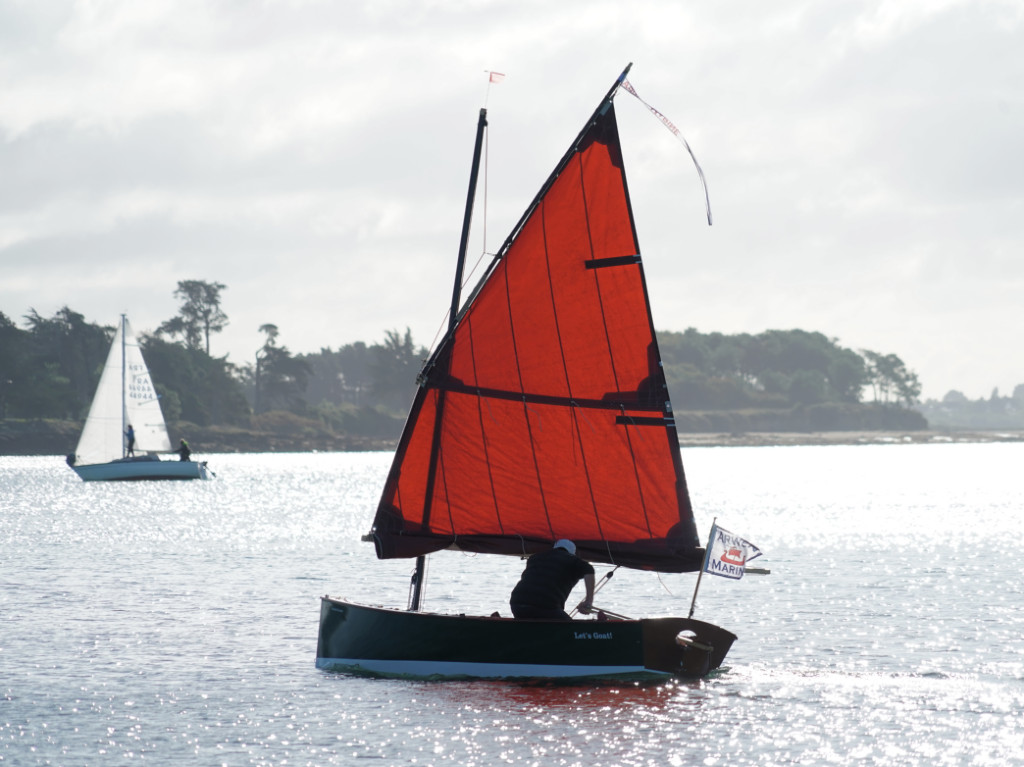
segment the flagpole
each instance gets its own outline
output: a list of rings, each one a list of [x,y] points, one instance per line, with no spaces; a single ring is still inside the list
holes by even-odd
[[[697,595],[704,571],[706,570],[714,538],[717,520],[717,517],[715,517],[711,528],[706,546],[705,555],[697,580],[688,616],[688,618],[692,618],[694,612]]]

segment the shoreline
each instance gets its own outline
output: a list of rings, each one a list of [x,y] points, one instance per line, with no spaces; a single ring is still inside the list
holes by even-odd
[[[991,443],[1024,442],[1024,431],[1008,430],[996,430],[950,431],[929,430],[925,431],[866,431],[798,432],[700,433],[679,433],[679,448],[780,447],[885,445]],[[261,445],[248,444],[244,446],[220,444],[196,451],[196,455],[290,453],[333,453],[393,451],[397,448],[397,440],[367,440],[342,443],[311,443],[306,440],[272,439]],[[9,450],[0,439],[0,457],[64,455],[53,451],[52,445],[31,450]]]
[[[901,444],[1024,442],[1024,429],[932,429],[919,429],[807,431],[678,431],[680,447],[758,447]],[[274,453],[394,451],[399,438],[376,438],[329,432],[313,423],[306,428],[259,430],[224,427],[202,427],[185,423],[175,423],[170,430],[173,443],[180,437],[187,438],[196,453]],[[40,421],[0,421],[0,455],[65,455],[75,447],[82,425],[70,421]]]
[[[845,431],[823,432],[756,432],[734,433],[679,433],[680,447],[762,447],[847,445],[985,443],[1024,441],[1024,431],[1011,429],[1001,430],[933,430],[915,431]]]

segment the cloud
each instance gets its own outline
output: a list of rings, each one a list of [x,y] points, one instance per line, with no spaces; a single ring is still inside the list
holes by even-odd
[[[177,312],[173,292],[179,279],[219,281],[231,325],[213,340],[213,351],[246,361],[261,341],[258,326],[273,321],[294,352],[384,338],[384,330],[411,327],[417,343],[430,343],[447,312],[477,112],[485,101],[490,112],[484,188],[474,219],[473,254],[496,248],[614,77],[632,60],[631,83],[685,133],[706,171],[716,225],[705,226],[700,186],[682,146],[627,93],[617,99],[633,199],[658,327],[741,333],[795,327],[822,332],[847,346],[897,354],[921,376],[928,397],[955,387],[974,397],[1024,381],[1012,352],[1024,339],[1017,308],[1024,281],[1020,259],[1024,198],[1024,65],[1018,51],[1024,11],[1011,2],[812,2],[680,4],[666,0],[506,3],[460,0],[419,3],[278,0],[264,3],[178,1],[10,2],[0,5],[0,311],[18,318],[31,307],[46,315],[66,304],[101,323],[126,310],[140,330],[152,329]],[[506,72],[506,81],[487,90],[487,69]]]

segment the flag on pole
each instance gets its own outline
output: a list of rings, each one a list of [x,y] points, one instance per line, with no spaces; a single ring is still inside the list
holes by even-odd
[[[737,580],[743,577],[746,563],[762,555],[761,551],[751,543],[713,524],[709,538],[703,571],[719,576]]]
[[[489,71],[489,83],[498,83],[502,82],[505,77],[504,73]]]

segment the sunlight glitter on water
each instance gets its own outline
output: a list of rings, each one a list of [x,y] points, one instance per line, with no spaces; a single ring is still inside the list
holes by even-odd
[[[207,456],[218,478],[206,483],[111,485],[82,483],[57,457],[0,460],[0,754],[11,764],[348,764],[366,759],[398,764],[679,765],[1024,765],[1024,664],[1021,651],[1024,593],[1012,544],[1024,536],[1024,486],[1016,479],[1024,445],[983,445],[685,449],[684,457],[702,538],[713,519],[763,548],[770,576],[731,582],[704,578],[695,616],[716,622],[740,635],[723,669],[702,682],[651,687],[540,687],[487,683],[432,684],[360,679],[317,671],[313,666],[320,594],[332,593],[378,604],[405,606],[411,562],[376,560],[372,546],[363,542],[391,459],[390,454]],[[522,565],[518,560],[444,552],[430,559],[427,607],[448,612],[504,610]],[[605,607],[629,614],[686,614],[695,578],[621,570],[599,597]]]

